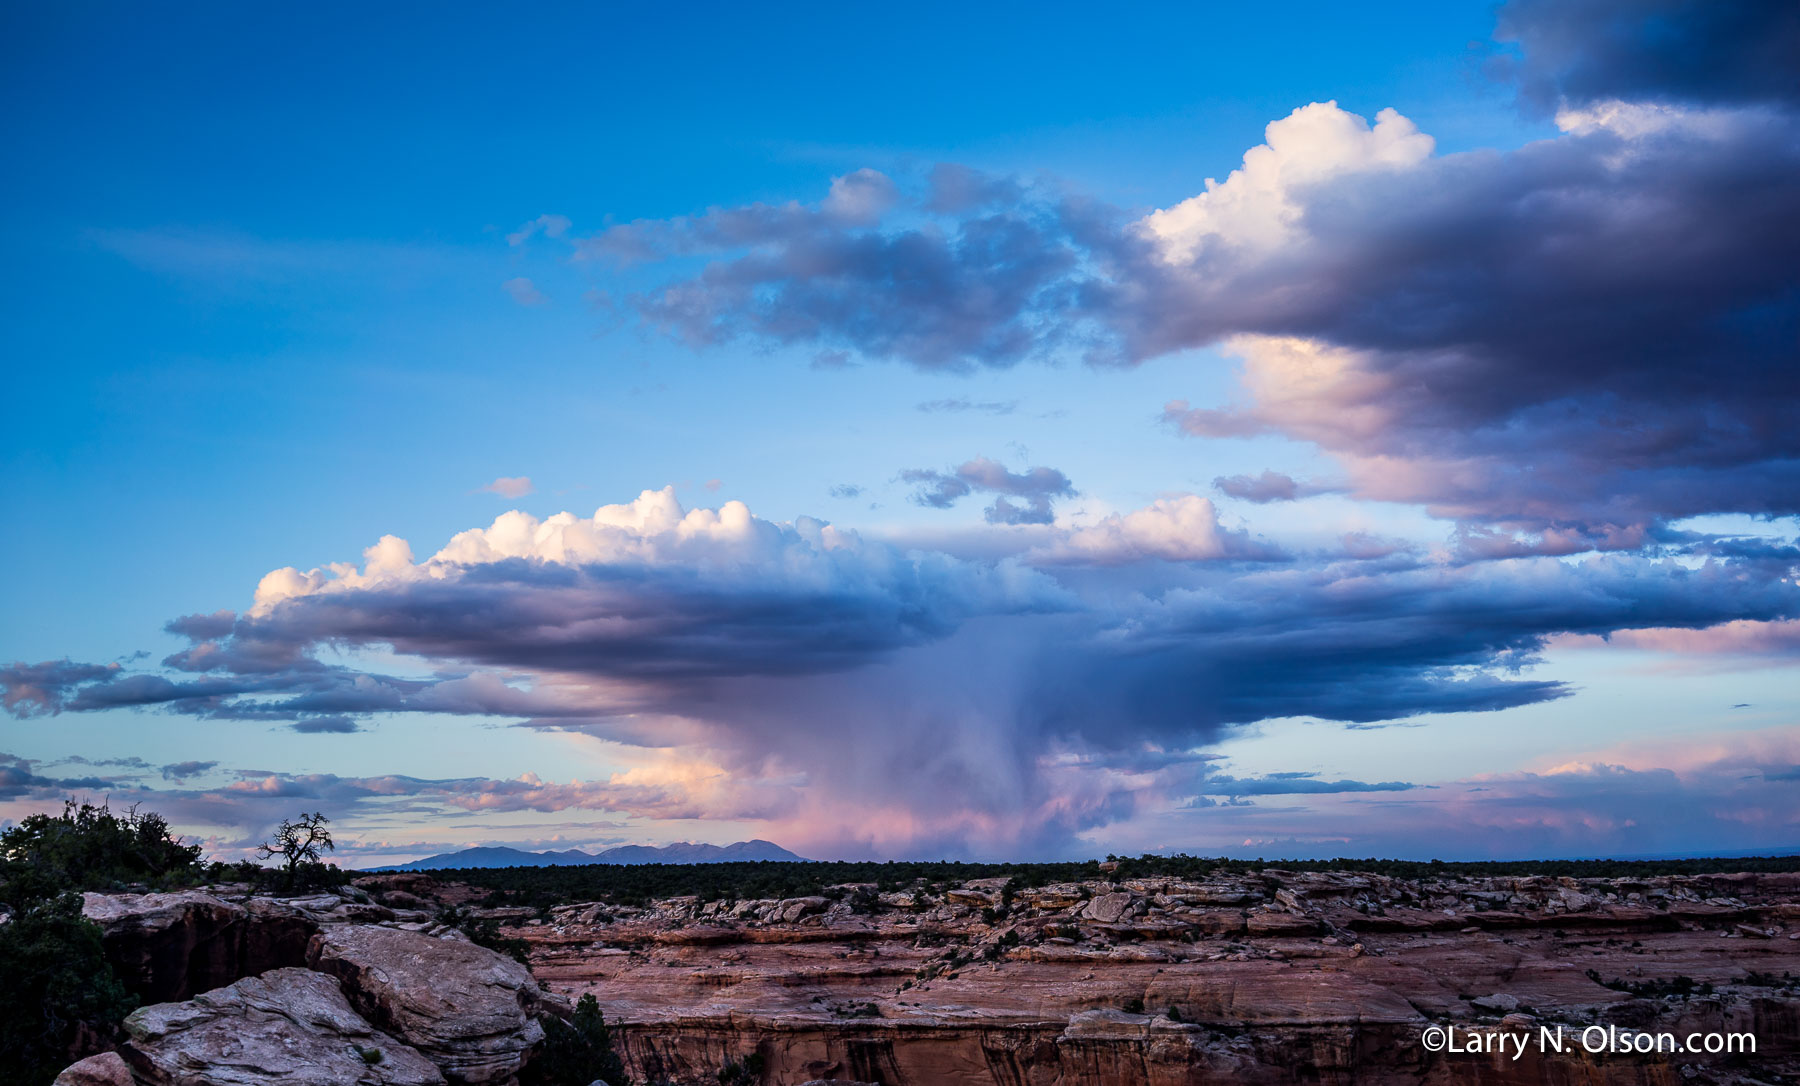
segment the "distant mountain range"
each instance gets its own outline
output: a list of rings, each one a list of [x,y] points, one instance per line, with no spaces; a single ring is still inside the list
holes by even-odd
[[[427,857],[406,863],[366,869],[372,872],[527,866],[556,866],[598,864],[634,865],[639,864],[689,864],[743,861],[801,861],[805,859],[771,842],[759,839],[722,846],[683,842],[665,846],[625,845],[594,853],[577,850],[532,852],[506,847],[479,847]]]

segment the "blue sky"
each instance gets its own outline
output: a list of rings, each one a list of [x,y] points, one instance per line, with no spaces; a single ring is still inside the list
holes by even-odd
[[[2,40],[8,180],[6,519],[0,661],[10,662],[3,814],[44,808],[75,792],[144,798],[227,853],[297,806],[330,806],[358,864],[478,842],[592,844],[765,836],[822,855],[1079,855],[1128,850],[1497,855],[1800,845],[1800,812],[1777,786],[1800,760],[1794,669],[1793,297],[1793,91],[1752,46],[1792,32],[1778,5],[1744,4],[1742,26],[1682,3],[1479,4],[1006,8],[611,10],[569,4],[517,19],[474,6],[8,10]],[[752,527],[677,539],[643,518],[581,555],[509,546],[255,604],[264,574],[354,563],[383,535],[409,540],[416,564],[508,510],[585,517],[666,487],[683,511],[747,505]],[[345,699],[359,675],[429,685],[485,675],[540,699],[522,708],[389,684],[383,709]],[[917,793],[917,803],[831,782],[822,734],[863,736],[833,756]],[[550,608],[565,627],[464,636],[481,608]],[[999,187],[978,202],[949,200],[943,163]],[[224,609],[243,625],[195,639],[164,624]],[[193,697],[141,696],[148,679],[220,683]],[[1707,820],[1655,813],[1673,780]],[[123,666],[106,675],[18,670],[57,661]],[[856,546],[819,543],[801,517],[856,534]],[[213,645],[229,664],[171,663],[190,644]],[[1454,833],[1419,835],[1421,812],[1450,812]],[[1671,24],[1693,64],[1657,55]],[[281,668],[235,652],[281,642]],[[696,624],[673,638],[646,614]]]

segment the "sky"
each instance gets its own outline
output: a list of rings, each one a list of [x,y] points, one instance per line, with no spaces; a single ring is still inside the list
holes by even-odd
[[[1516,0],[1374,5],[1023,5],[606,7],[12,5],[0,14],[0,135],[9,149],[0,317],[8,423],[0,433],[0,825],[75,798],[157,809],[219,857],[236,858],[303,809],[331,817],[344,866],[373,866],[484,843],[536,849],[768,838],[811,858],[1057,859],[1152,851],[1278,857],[1513,858],[1800,850],[1800,10],[1752,0]]]

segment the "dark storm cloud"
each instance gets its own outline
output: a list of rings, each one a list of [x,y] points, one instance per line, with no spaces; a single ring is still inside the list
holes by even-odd
[[[807,520],[796,526],[774,525],[737,512],[683,511],[666,492],[650,494],[618,515],[653,520],[651,527],[566,523],[570,546],[606,540],[615,560],[579,562],[493,555],[465,562],[434,560],[429,576],[405,559],[371,557],[369,572],[335,582],[320,575],[278,570],[270,579],[310,586],[229,622],[175,624],[198,635],[217,634],[165,659],[160,673],[53,662],[1,671],[7,705],[18,715],[147,707],[210,718],[285,724],[302,733],[350,733],[370,714],[404,712],[499,716],[576,725],[670,703],[666,689],[736,676],[795,677],[851,669],[904,648],[943,639],[972,617],[1062,610],[1075,600],[1052,580],[1011,560],[977,565],[934,552],[905,554]],[[406,678],[321,662],[315,654],[323,645],[386,647],[435,662],[431,677]],[[1051,486],[1041,475],[971,472],[971,477],[1026,490]],[[486,555],[482,532],[459,535],[458,542]],[[506,514],[494,531],[508,534],[520,514]],[[615,680],[602,695],[588,688],[592,680]]]
[[[986,521],[993,524],[1051,524],[1055,518],[1052,504],[1055,499],[1074,495],[1075,491],[1067,476],[1053,468],[1033,467],[1022,473],[1011,472],[996,461],[979,456],[948,472],[926,469],[906,469],[899,474],[900,480],[917,486],[912,497],[913,503],[934,508],[949,508],[959,499],[977,491],[999,495],[985,512]],[[1021,500],[1022,504],[1014,504],[1013,498]]]
[[[1511,0],[1499,9],[1496,39],[1518,45],[1521,56],[1494,60],[1495,73],[1517,82],[1522,100],[1545,113],[1563,103],[1584,104],[1611,99],[1737,104],[1800,101],[1800,7],[1789,0]]]
[[[794,571],[806,551],[776,550],[767,564],[724,574],[689,555],[694,568],[569,566],[510,558],[348,575],[241,616],[206,658],[221,663],[217,673],[143,674],[60,665],[74,680],[51,699],[65,710],[137,705],[196,715],[338,731],[376,713],[468,713],[585,730],[645,745],[677,744],[707,765],[700,793],[687,777],[638,792],[599,786],[431,784],[250,774],[228,790],[201,790],[191,802],[252,822],[292,799],[373,796],[475,809],[631,809],[682,818],[802,810],[831,825],[861,810],[909,811],[914,845],[965,853],[977,839],[1053,853],[1084,830],[1129,816],[1147,795],[1316,793],[1395,788],[1399,782],[1320,782],[1279,776],[1226,786],[1195,783],[1202,748],[1242,724],[1287,716],[1362,723],[1524,705],[1569,694],[1557,677],[1527,674],[1550,636],[1654,628],[1701,630],[1734,620],[1788,620],[1800,613],[1800,589],[1766,562],[1717,558],[1697,567],[1621,555],[1572,563],[1543,557],[1436,566],[1402,558],[1246,567],[1233,561],[1157,564],[1059,563],[1055,579],[1015,564],[975,565],[934,554],[873,551],[837,564],[833,581]],[[403,679],[337,667],[231,673],[234,661],[257,667],[268,654],[235,652],[237,638],[256,638],[294,653],[393,646],[441,669],[429,679]],[[29,765],[13,767],[11,787],[40,795],[57,783]],[[17,670],[41,685],[54,666]]]
[[[1545,557],[1463,566],[1428,566],[1377,572],[1346,566],[1258,570],[1192,588],[1171,589],[1082,644],[1065,638],[1043,655],[1025,713],[1048,731],[1073,734],[1100,745],[1141,739],[1207,741],[1225,727],[1273,718],[1302,716],[1360,724],[1425,713],[1497,710],[1563,697],[1572,691],[1559,680],[1521,677],[1553,633],[1607,634],[1637,627],[1705,628],[1736,619],[1783,619],[1800,609],[1800,592],[1789,582],[1742,565],[1713,563],[1693,570],[1671,561],[1605,556],[1575,565]]]
[[[943,636],[974,612],[1054,606],[1048,581],[1033,588],[1024,574],[1019,593],[984,570],[951,560],[907,561],[896,556],[892,566],[844,567],[837,583],[781,585],[672,567],[568,566],[513,558],[466,568],[459,577],[298,597],[253,624],[257,636],[305,646],[330,638],[365,644],[389,644],[404,652],[484,664],[644,679],[704,678],[738,674],[805,674],[852,667],[876,655]],[[386,687],[370,692],[377,702],[387,697]]]
[[[1501,709],[1565,695],[1563,683],[1520,676],[1550,636],[1654,628],[1697,630],[1733,621],[1777,621],[1796,617],[1796,591],[1784,568],[1749,560],[1711,560],[1699,567],[1632,557],[1597,558],[1576,564],[1536,556],[1465,565],[1424,565],[1407,558],[1254,568],[1199,563],[1150,592],[1138,572],[1108,563],[1060,566],[1076,593],[1040,573],[915,554],[902,565],[840,570],[842,582],[783,586],[661,568],[571,567],[509,559],[285,599],[260,616],[240,618],[211,654],[219,669],[192,678],[55,664],[19,669],[44,697],[19,701],[15,714],[151,706],[197,716],[288,724],[301,732],[344,732],[372,713],[421,712],[513,717],[551,725],[588,724],[635,711],[667,711],[699,719],[730,719],[737,704],[776,705],[782,728],[806,736],[812,722],[779,688],[806,702],[818,694],[813,679],[838,672],[865,686],[870,665],[902,667],[906,682],[941,688],[933,656],[916,653],[979,621],[1009,620],[994,633],[1005,660],[971,670],[1015,700],[1002,712],[1027,748],[1064,736],[1101,748],[1147,740],[1172,749],[1212,740],[1228,726],[1293,715],[1367,724],[1425,713]],[[306,658],[321,645],[387,647],[437,663],[436,677],[405,679],[338,666],[273,671],[234,672],[243,637],[281,644],[289,654]],[[74,676],[58,687],[44,684],[54,672]]]

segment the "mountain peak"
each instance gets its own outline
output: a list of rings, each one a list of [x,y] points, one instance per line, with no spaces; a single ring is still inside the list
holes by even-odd
[[[756,839],[722,846],[701,843],[679,842],[663,846],[623,845],[590,854],[579,850],[531,852],[506,846],[482,846],[431,856],[401,864],[367,869],[371,871],[407,871],[476,868],[610,864],[628,865],[657,863],[672,864],[772,861],[803,862],[804,858],[766,840]]]

